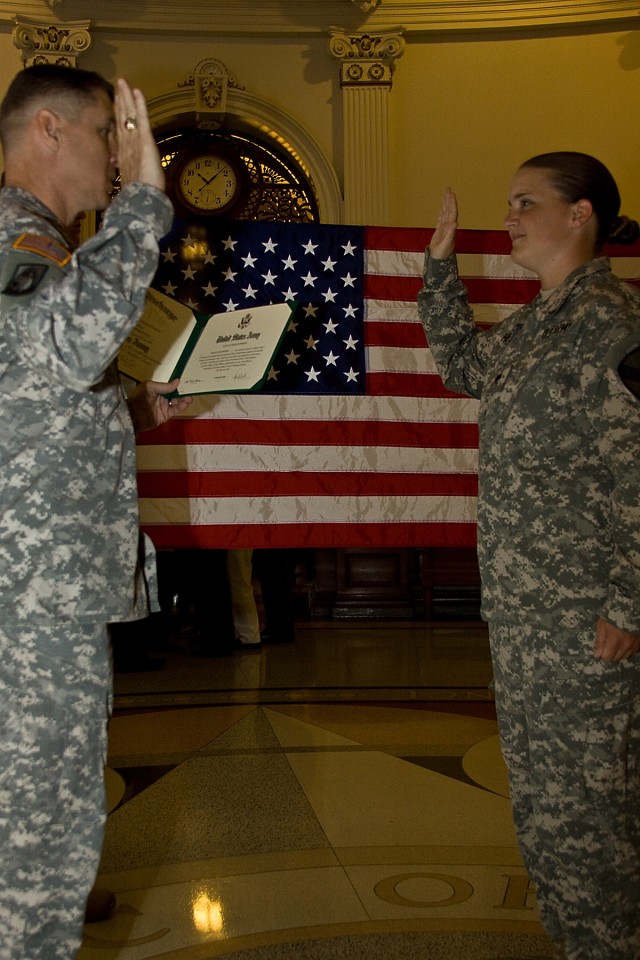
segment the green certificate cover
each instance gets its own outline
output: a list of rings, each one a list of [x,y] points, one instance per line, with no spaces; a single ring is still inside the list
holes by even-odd
[[[258,389],[265,379],[297,304],[290,302],[266,305],[218,314],[201,313],[158,291],[150,289],[147,294],[145,309],[138,323],[123,345],[118,357],[118,367],[122,373],[140,382],[148,380],[168,382],[177,377],[181,380],[177,395],[245,392]]]

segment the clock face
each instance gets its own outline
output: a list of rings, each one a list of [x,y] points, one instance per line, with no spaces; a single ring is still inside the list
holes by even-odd
[[[223,155],[203,152],[192,156],[183,163],[178,171],[175,186],[180,199],[185,205],[194,211],[205,214],[217,214],[223,212],[233,205],[239,194],[241,186],[239,174],[233,162]]]

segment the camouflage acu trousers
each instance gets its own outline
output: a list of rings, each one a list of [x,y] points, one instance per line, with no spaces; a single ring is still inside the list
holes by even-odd
[[[0,931],[0,960],[72,960],[81,942],[86,899],[97,872],[105,822],[104,765],[106,750],[106,725],[111,687],[109,650],[105,626],[74,624],[63,627],[0,628]]]
[[[566,636],[532,623],[522,625],[490,624],[490,631],[498,715],[503,752],[508,769],[514,820],[525,864],[535,887],[544,925],[553,938],[564,942],[567,960],[638,960],[640,956],[640,658],[609,664],[592,658],[595,625]]]

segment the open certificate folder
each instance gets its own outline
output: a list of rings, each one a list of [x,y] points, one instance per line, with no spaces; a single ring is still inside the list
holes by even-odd
[[[138,323],[123,345],[118,357],[118,367],[122,373],[138,381],[150,380],[168,382],[177,377],[181,380],[178,394],[185,395],[208,393],[241,392],[258,389],[266,377],[273,358],[287,329],[296,304],[284,303],[259,306],[236,311],[209,315],[195,310],[151,288],[147,294],[145,309]]]

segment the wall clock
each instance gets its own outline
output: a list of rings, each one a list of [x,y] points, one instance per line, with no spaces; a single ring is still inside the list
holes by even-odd
[[[240,199],[244,184],[243,167],[240,161],[231,154],[212,144],[209,146],[202,144],[185,153],[177,154],[172,163],[172,189],[177,203],[191,213],[207,216],[215,216],[227,213]]]

